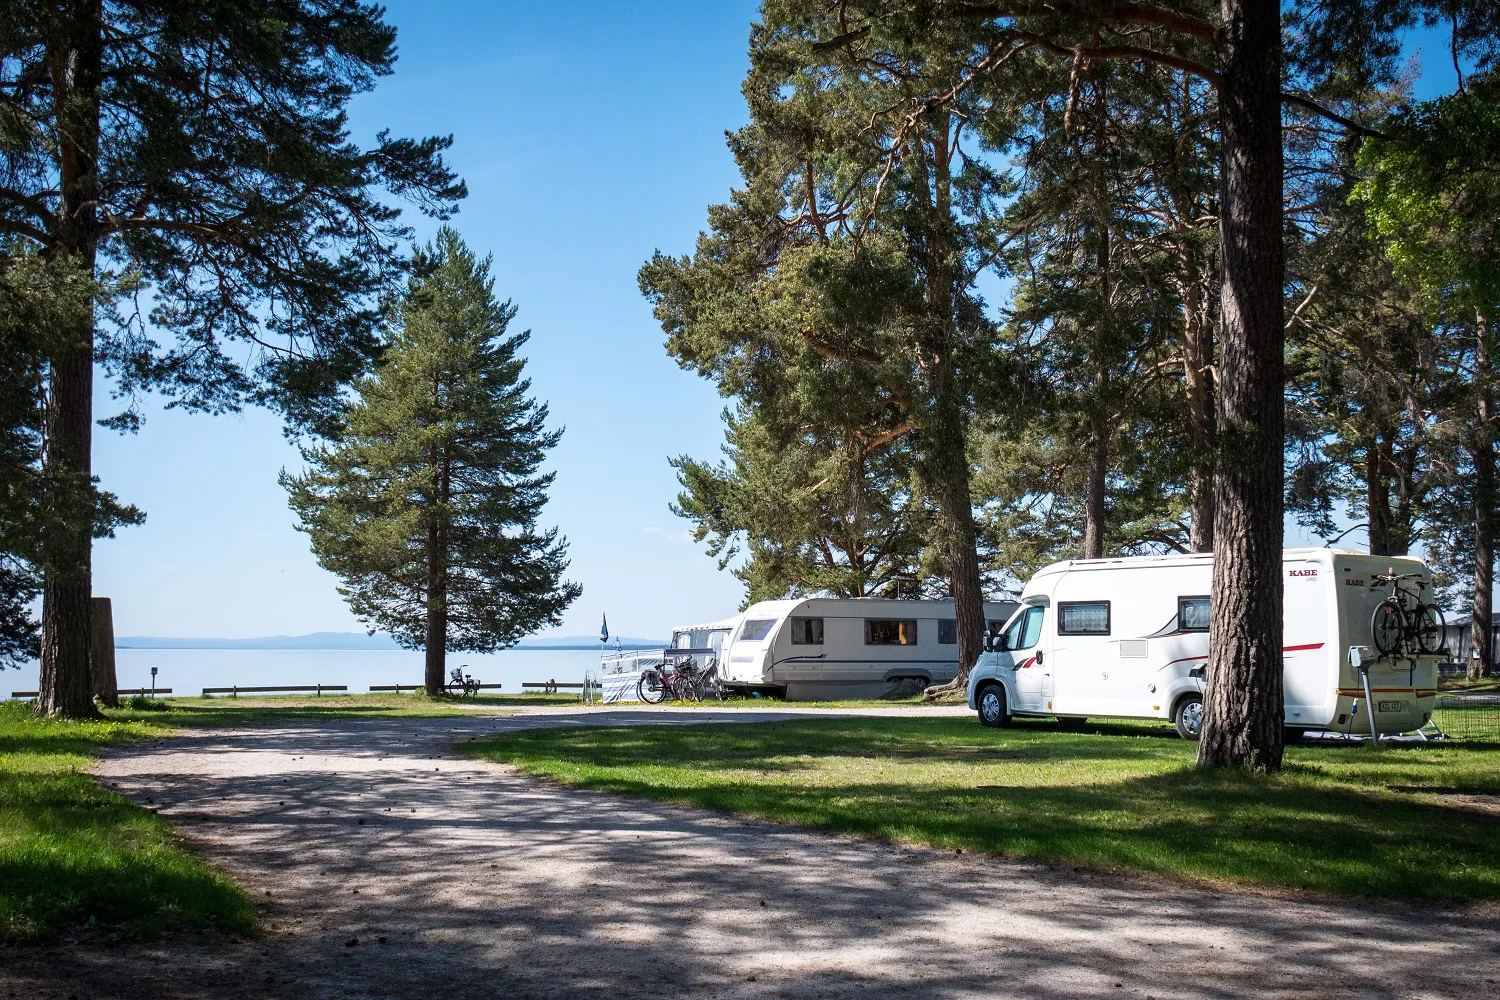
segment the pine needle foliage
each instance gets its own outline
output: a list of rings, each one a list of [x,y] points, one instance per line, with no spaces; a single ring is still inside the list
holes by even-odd
[[[428,649],[427,687],[441,689],[443,654],[447,649],[483,652],[505,647],[540,628],[558,624],[562,612],[582,590],[561,577],[567,566],[565,538],[537,523],[554,475],[537,471],[563,431],[546,429],[548,407],[532,398],[519,352],[530,334],[508,332],[516,307],[495,299],[490,258],[478,259],[453,229],[444,226],[432,244],[414,254],[413,275],[391,325],[389,350],[375,373],[357,383],[357,397],[345,412],[345,432],[335,444],[305,449],[306,473],[281,477],[320,563],[344,581],[340,591],[367,627],[388,631],[405,647]]]

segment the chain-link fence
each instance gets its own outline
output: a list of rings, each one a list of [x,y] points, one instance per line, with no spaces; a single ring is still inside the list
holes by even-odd
[[[1432,721],[1451,739],[1475,742],[1500,743],[1500,695],[1474,695],[1454,693],[1438,696]]]

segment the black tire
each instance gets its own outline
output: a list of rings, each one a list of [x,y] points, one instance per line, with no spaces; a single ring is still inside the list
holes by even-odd
[[[1283,741],[1284,745],[1293,745],[1301,742],[1307,731],[1300,728],[1283,727]]]
[[[989,683],[980,687],[976,695],[976,701],[979,718],[983,725],[994,728],[1005,728],[1010,726],[1011,720],[1003,686],[996,683]]]
[[[641,701],[648,704],[660,704],[664,699],[666,693],[664,679],[661,674],[655,671],[647,671],[638,682],[638,696]]]
[[[1443,653],[1445,645],[1445,621],[1442,609],[1432,603],[1417,606],[1413,615],[1413,623],[1418,649],[1422,653],[1431,655]]]
[[[1183,698],[1174,706],[1172,721],[1180,737],[1186,740],[1196,742],[1200,738],[1202,723],[1202,697],[1194,693]]]
[[[1393,599],[1387,598],[1380,603],[1373,612],[1371,622],[1372,640],[1377,652],[1383,656],[1393,656],[1403,652],[1403,647],[1406,636],[1405,614],[1400,603]]]

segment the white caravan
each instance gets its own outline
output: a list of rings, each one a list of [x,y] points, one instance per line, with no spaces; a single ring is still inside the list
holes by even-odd
[[[909,679],[919,686],[949,682],[958,672],[957,632],[952,601],[814,598],[760,602],[746,609],[720,660],[720,677],[732,691],[774,693],[792,700],[837,697],[877,697],[890,691],[894,683]],[[1016,607],[1015,602],[992,602],[984,605],[989,630],[998,630]]]
[[[676,663],[690,656],[701,666],[719,662],[723,646],[743,616],[736,616],[722,621],[698,625],[674,627],[668,651],[658,649],[614,652],[605,652],[601,659],[600,672],[601,701],[605,703],[631,702],[638,701],[638,685],[644,670],[662,668],[669,655]]]
[[[1021,607],[971,672],[967,700],[986,725],[1006,725],[1011,715],[1052,716],[1076,723],[1090,716],[1171,719],[1185,739],[1198,737],[1207,657],[1212,554],[1065,561],[1042,569],[1023,589]],[[1372,626],[1375,610],[1393,591],[1374,577],[1386,574],[1418,574],[1401,582],[1412,595],[1431,600],[1431,575],[1422,560],[1321,549],[1286,549],[1283,555],[1285,724],[1289,739],[1311,730],[1363,734],[1375,731],[1388,734],[1417,730],[1430,720],[1436,697],[1437,665],[1443,655],[1406,649],[1389,656],[1376,654]]]

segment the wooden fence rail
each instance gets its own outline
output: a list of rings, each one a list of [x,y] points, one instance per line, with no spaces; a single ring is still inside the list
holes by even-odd
[[[238,693],[306,692],[313,691],[319,696],[324,692],[347,692],[347,685],[317,685],[285,686],[252,686],[206,687],[202,689],[202,696],[207,697],[218,694],[228,694],[232,697],[237,697]]]
[[[172,694],[172,688],[159,687],[154,689],[148,688],[139,688],[131,689],[121,688],[117,690],[117,694],[121,696],[133,695]],[[35,698],[39,696],[39,691],[15,691],[10,693],[12,698]]]
[[[582,683],[560,682],[526,682],[521,685],[522,689],[529,688],[545,688],[550,685],[559,689],[582,689],[585,685]]]
[[[422,684],[406,685],[372,685],[367,689],[371,692],[394,692],[400,694],[403,690],[412,691],[423,690],[426,686]],[[475,685],[478,689],[500,690],[503,685],[499,683],[487,683]],[[455,684],[444,685],[446,691],[460,686]]]

